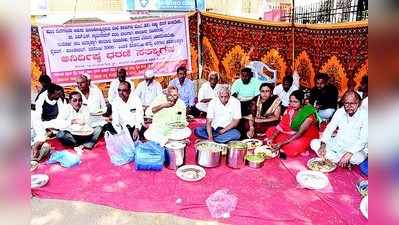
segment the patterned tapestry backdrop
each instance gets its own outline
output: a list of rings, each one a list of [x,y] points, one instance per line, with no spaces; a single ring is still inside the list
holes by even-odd
[[[299,73],[303,79],[303,86],[313,86],[315,73],[319,71],[326,73],[330,76],[330,80],[337,86],[341,93],[349,88],[353,88],[358,86],[363,75],[368,74],[368,22],[358,22],[344,25],[337,24],[320,26],[315,25],[307,27],[305,26],[297,26],[295,30],[295,68]]]
[[[294,45],[292,41],[292,25],[285,23],[274,23],[226,16],[210,13],[203,13],[201,17],[202,47],[204,54],[204,69],[218,71],[222,74],[223,82],[230,82],[235,79],[240,69],[249,62],[255,60],[261,60],[272,68],[278,70],[278,83],[287,74],[292,74],[292,66],[293,62],[292,49],[295,49],[294,67],[298,72],[301,78],[301,85],[308,88],[314,86],[314,79],[316,72],[326,72],[331,78],[331,82],[335,83],[339,89],[341,94],[347,89],[358,85],[362,76],[368,73],[368,21],[354,23],[311,25],[294,25]]]
[[[238,75],[241,68],[254,60],[260,60],[278,71],[278,83],[287,74],[292,74],[292,65],[297,70],[301,78],[301,86],[310,87],[314,85],[314,77],[317,72],[326,72],[334,83],[338,86],[341,93],[348,88],[352,88],[358,85],[362,76],[368,73],[368,21],[345,24],[321,25],[296,25],[293,32],[292,25],[285,23],[273,23],[256,20],[238,18],[209,13],[201,13],[201,39],[203,58],[203,71],[202,78],[206,79],[210,70],[221,72],[222,82],[231,83]],[[38,33],[37,27],[32,26],[32,88],[38,88],[38,78],[45,70],[43,55]],[[198,69],[197,14],[193,13],[189,15],[190,46],[193,72],[188,76],[192,79],[199,79]],[[156,79],[165,87],[172,77],[160,77]],[[109,83],[110,82],[99,84],[106,95]],[[70,91],[72,87],[67,87],[66,92]],[[134,80],[136,85],[140,80]],[[295,56],[293,61],[293,48]]]
[[[264,62],[271,67],[278,70],[278,79],[282,78],[281,74],[287,74],[291,73],[292,55],[292,28],[290,24],[284,23],[267,23],[258,20],[240,19],[232,17],[208,13],[201,14],[202,48],[204,55],[204,70],[212,70],[220,72],[224,82],[231,82],[239,76],[240,69],[253,60],[259,60]]]

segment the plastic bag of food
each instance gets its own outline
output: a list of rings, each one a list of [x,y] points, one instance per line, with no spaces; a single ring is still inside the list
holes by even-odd
[[[165,158],[165,149],[161,147],[158,143],[151,141],[147,141],[146,143],[140,144],[136,147],[136,159],[135,161],[137,170],[155,170],[157,171],[162,170]]]
[[[206,202],[208,209],[210,213],[213,218],[228,218],[230,217],[230,213],[235,210],[237,203],[238,199],[235,195],[227,193],[230,191],[227,189],[221,189],[212,194],[207,198]]]

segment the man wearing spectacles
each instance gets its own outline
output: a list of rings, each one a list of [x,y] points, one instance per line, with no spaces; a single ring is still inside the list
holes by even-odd
[[[69,94],[69,104],[65,106],[64,110],[62,111],[60,116],[55,123],[60,129],[56,136],[60,141],[63,145],[68,146],[77,147],[80,145],[81,149],[85,148],[91,150],[97,142],[98,139],[101,134],[102,130],[102,126],[96,126],[92,127],[94,131],[91,135],[85,136],[73,135],[69,130],[73,125],[76,128],[84,129],[85,127],[90,125],[89,112],[87,107],[83,105],[83,101],[82,96],[79,92],[75,91]]]
[[[361,108],[361,99],[359,94],[353,91],[347,91],[343,96],[343,107],[337,110],[323,133],[321,139],[313,139],[310,147],[321,157],[336,163],[342,167],[350,167],[350,165],[357,165],[364,161],[367,157],[368,139],[368,116],[367,111]],[[333,132],[339,128],[335,136],[333,138]]]

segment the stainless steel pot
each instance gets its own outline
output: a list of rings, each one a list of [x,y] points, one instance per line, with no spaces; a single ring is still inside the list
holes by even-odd
[[[245,159],[247,152],[247,145],[239,141],[232,141],[228,143],[227,161],[227,165],[232,168],[237,169],[241,168],[245,166]]]
[[[227,149],[227,146],[213,142],[207,141],[200,141],[195,144],[196,152],[196,161],[198,165],[205,167],[216,167],[220,165],[222,157],[222,153],[223,149]]]
[[[181,141],[171,141],[165,145],[166,151],[165,157],[165,161],[164,165],[169,169],[175,170],[179,167],[183,165],[185,161],[185,155],[186,143],[185,143]]]

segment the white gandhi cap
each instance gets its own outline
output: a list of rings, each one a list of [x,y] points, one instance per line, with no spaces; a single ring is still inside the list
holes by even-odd
[[[144,77],[151,78],[155,76],[153,75],[155,75],[153,70],[147,70],[144,75],[146,76]]]

